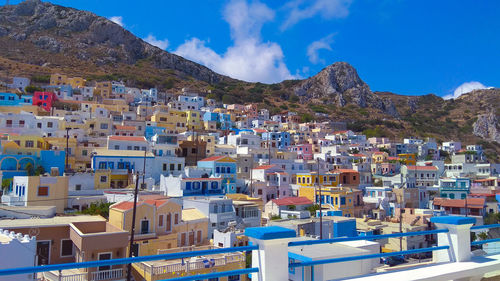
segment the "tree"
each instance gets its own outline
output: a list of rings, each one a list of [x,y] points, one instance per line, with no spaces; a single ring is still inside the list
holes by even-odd
[[[311,216],[315,216],[316,215],[316,211],[320,209],[319,205],[317,204],[315,204],[311,206],[306,209],[310,212]]]
[[[100,202],[98,203],[91,203],[91,205],[86,209],[77,213],[92,215],[100,215],[105,218],[108,219],[109,217],[109,207],[114,203],[110,203]]]
[[[12,179],[3,179],[2,182],[2,189],[4,192],[4,193],[10,188],[12,181]]]
[[[30,162],[28,162],[25,167],[25,171],[26,171],[28,176],[33,176],[35,174],[35,170],[32,163]]]
[[[289,205],[288,208],[290,210],[296,210],[296,206],[294,205]]]
[[[43,166],[38,165],[36,169],[34,174],[37,176],[39,176],[45,173],[45,170]]]

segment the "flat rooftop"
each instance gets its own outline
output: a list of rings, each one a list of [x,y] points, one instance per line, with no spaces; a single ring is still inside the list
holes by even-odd
[[[100,216],[79,215],[77,216],[57,216],[52,218],[30,219],[26,219],[0,220],[0,228],[9,229],[18,228],[35,227],[64,226],[69,226],[70,223],[87,222],[106,221],[106,219]]]
[[[330,244],[321,244],[301,246],[289,247],[288,251],[290,257],[299,260],[304,261],[319,260],[352,256],[358,256],[370,254],[370,251],[363,249],[357,248],[352,246],[335,243]],[[303,241],[303,239],[296,239],[299,241]]]

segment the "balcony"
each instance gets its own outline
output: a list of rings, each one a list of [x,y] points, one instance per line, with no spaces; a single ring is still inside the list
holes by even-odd
[[[113,269],[100,271],[96,271],[91,273],[92,278],[90,279],[93,281],[112,280],[123,278],[124,274],[124,270],[121,268],[117,268],[119,269]]]
[[[95,271],[90,273],[90,279],[88,279],[89,274],[87,272],[83,272],[77,269],[73,269],[58,271],[50,271],[42,273],[43,280],[52,281],[100,281],[115,280],[123,278],[124,274],[124,270],[121,268],[116,269],[107,270],[99,271]]]
[[[42,280],[55,281],[87,281],[87,273],[85,272],[81,272],[80,270],[76,269],[68,269],[70,270],[54,271],[42,272]]]

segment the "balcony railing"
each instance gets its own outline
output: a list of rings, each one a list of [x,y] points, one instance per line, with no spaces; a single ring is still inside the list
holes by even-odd
[[[100,271],[96,271],[91,273],[92,275],[92,281],[98,281],[107,280],[118,279],[123,277],[123,269],[121,268],[117,268],[119,269],[115,269]]]
[[[500,224],[471,227],[473,219],[468,218],[448,216],[445,220],[440,217],[433,221],[439,229],[426,231],[336,238],[319,240],[295,240],[295,231],[278,227],[264,227],[250,228],[246,231],[254,246],[227,248],[221,248],[192,251],[98,261],[39,266],[22,268],[0,269],[0,276],[43,272],[44,277],[49,280],[78,281],[86,281],[85,274],[73,276],[57,273],[72,269],[105,266],[133,263],[140,265],[147,261],[169,260],[202,257],[189,262],[172,263],[161,267],[150,267],[153,274],[194,270],[206,267],[206,262],[198,260],[211,255],[234,252],[222,258],[209,259],[215,266],[244,261],[245,257],[241,252],[253,251],[252,259],[253,268],[249,268],[180,277],[169,279],[173,281],[206,279],[227,276],[253,273],[253,280],[263,281],[280,280],[288,280],[289,271],[298,268],[307,268],[311,276],[311,280],[317,280],[336,279],[335,276],[314,277],[314,271],[322,265],[340,263],[339,266],[350,265],[355,261],[366,260],[373,260],[377,262],[379,258],[394,256],[416,254],[426,252],[433,252],[433,263],[425,263],[421,265],[410,265],[402,269],[381,273],[372,273],[364,276],[352,275],[344,278],[355,278],[361,280],[368,280],[413,279],[438,280],[473,279],[495,271],[500,267],[500,255],[495,254],[484,257],[471,257],[470,245],[480,245],[485,243],[498,242],[500,239],[493,239],[470,242],[469,229],[473,231],[496,227],[500,227]],[[426,235],[437,235],[437,246],[387,253],[379,253],[369,252],[348,256],[336,256],[320,259],[288,260],[291,247],[304,247],[311,245],[364,240],[375,240]],[[113,270],[92,273],[92,281],[107,280],[104,278],[123,278],[123,270]],[[331,274],[338,274],[332,270]]]
[[[43,272],[43,275],[44,279],[52,281],[87,281],[87,273],[81,272],[83,273],[75,273],[71,271],[70,272],[60,271],[49,271],[47,272]]]

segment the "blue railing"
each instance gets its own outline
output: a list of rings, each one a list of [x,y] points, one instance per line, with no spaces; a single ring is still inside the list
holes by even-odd
[[[474,241],[471,242],[471,245],[480,245],[488,243],[499,242],[500,242],[500,238],[496,238],[494,239],[490,239]],[[471,230],[486,229],[495,228],[500,227],[500,224],[491,224],[487,225],[473,226],[472,225]]]
[[[329,259],[321,260],[306,261],[298,263],[293,262],[289,264],[289,267],[293,268],[297,267],[301,267],[318,265],[323,264],[343,262],[359,260],[380,258],[393,256],[414,254],[449,249],[449,246],[438,246],[434,247],[425,248],[409,250],[395,252],[374,254],[363,255]]]
[[[436,230],[413,232],[396,233],[376,235],[359,236],[353,237],[344,237],[329,239],[315,240],[297,241],[289,242],[288,246],[292,247],[293,246],[298,246],[320,244],[332,243],[352,241],[367,240],[377,240],[389,238],[394,238],[410,236],[416,236],[429,235],[441,233],[446,233],[450,230],[446,229],[438,229]]]
[[[312,266],[317,265],[352,261],[370,259],[378,259],[386,257],[404,255],[415,254],[449,249],[449,246],[437,246],[425,248],[385,253],[372,254],[328,259],[297,262],[293,262],[289,263],[289,268]],[[388,234],[374,235],[351,237],[345,237],[329,239],[315,240],[297,241],[289,242],[288,247],[321,244],[365,240],[377,240],[389,238],[399,238],[411,236],[415,236],[430,235],[442,233],[448,233],[449,229],[439,229],[435,230],[414,232],[394,233]],[[311,278],[313,278],[314,270],[311,270]]]
[[[148,261],[177,259],[200,256],[236,252],[244,252],[258,249],[258,246],[241,246],[243,247],[224,248],[205,250],[185,252],[174,253],[155,255],[125,258],[106,260],[81,262],[77,263],[55,264],[39,266],[4,269],[0,269],[0,276],[22,274],[27,274],[43,272],[65,270],[70,269],[87,268],[105,266],[118,265],[143,262]],[[173,279],[168,280],[192,280],[212,278],[215,277],[206,277],[203,275],[189,276]],[[225,271],[227,272],[209,273],[212,274],[219,274],[222,276],[236,275],[235,271]],[[248,268],[243,274],[251,272],[258,272],[258,268]]]

